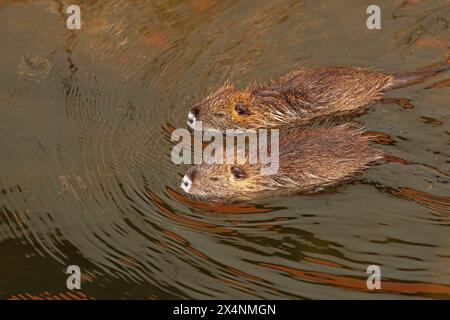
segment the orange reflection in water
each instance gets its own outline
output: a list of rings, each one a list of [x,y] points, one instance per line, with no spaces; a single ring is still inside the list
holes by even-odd
[[[250,204],[245,204],[221,203],[211,202],[193,199],[187,197],[177,192],[170,187],[166,187],[166,190],[171,197],[175,200],[187,205],[202,209],[209,212],[228,214],[247,214],[264,213],[271,212],[284,208],[280,207],[271,207],[269,208],[257,206]]]
[[[148,190],[149,197],[153,204],[159,208],[164,215],[168,218],[179,223],[197,230],[206,231],[216,233],[228,233],[233,234],[234,232],[233,230],[225,227],[219,226],[199,220],[190,218],[186,216],[178,214],[162,201],[162,199],[152,192],[153,191]]]
[[[409,165],[413,164],[413,163],[409,161],[399,157],[395,156],[391,154],[384,154],[383,156],[383,160],[387,162],[394,163],[402,164],[405,165]]]
[[[174,240],[182,245],[195,255],[205,260],[206,260],[210,259],[206,255],[197,249],[191,246],[190,242],[188,241],[183,237],[178,234],[168,230],[163,230],[164,234],[170,238],[174,239]]]
[[[266,281],[258,277],[239,270],[233,267],[229,266],[224,266],[224,268],[228,270],[230,274],[233,274],[238,277],[236,279],[230,278],[227,272],[221,275],[217,274],[212,276],[217,280],[229,286],[241,291],[252,295],[257,298],[264,298],[256,294],[255,294],[253,289],[248,285],[241,281],[240,278],[244,278],[249,281],[256,282],[260,285],[267,288],[267,289],[274,290]],[[163,230],[164,234],[168,237],[174,240],[185,248],[190,252],[196,256],[202,259],[211,261],[211,259],[205,254],[192,246],[190,242],[180,235],[174,232],[167,230]]]
[[[440,48],[445,49],[449,47],[450,45],[450,41],[440,36],[435,35],[424,38],[421,38],[416,41],[416,44],[420,46],[430,47],[435,48]]]
[[[450,212],[450,197],[439,196],[428,193],[410,188],[406,187],[404,187],[397,189],[390,189],[386,191],[391,194],[398,197],[409,200],[413,201],[421,205],[439,213],[448,215]]]
[[[297,269],[280,265],[265,263],[259,263],[260,266],[275,270],[281,271],[289,274],[297,278],[321,283],[359,291],[372,291],[367,288],[366,279],[357,278],[353,278],[349,276],[340,276],[328,273],[309,271],[304,271]],[[381,284],[381,289],[377,290],[377,292],[384,292],[410,294],[416,294],[420,293],[431,294],[450,294],[450,286],[431,283],[413,283],[399,282],[388,279],[382,279]]]
[[[34,294],[28,293],[18,294],[11,296],[8,300],[90,300],[94,298],[88,296],[81,292],[77,291],[70,291],[62,293],[51,293],[47,291],[43,291],[45,292]]]
[[[413,104],[411,103],[409,99],[403,98],[382,98],[380,101],[381,103],[386,104],[396,104],[402,106],[403,109],[413,109],[415,108]]]
[[[228,270],[230,274],[234,274],[237,278],[232,278],[234,279],[229,278],[227,274],[214,276],[216,279],[232,287],[247,293],[257,298],[261,299],[265,298],[262,296],[257,294],[254,289],[243,281],[241,280],[247,280],[251,282],[255,282],[259,284],[257,286],[265,288],[265,289],[277,293],[281,293],[275,288],[273,288],[269,282],[261,278],[247,273],[230,266],[226,266],[227,272]]]
[[[446,87],[450,86],[450,79],[445,79],[434,83],[427,87],[425,88],[428,89],[435,88]]]
[[[363,136],[368,138],[369,140],[379,144],[386,145],[393,145],[394,143],[393,138],[392,140],[391,136],[386,133],[377,131],[367,131],[363,133]]]

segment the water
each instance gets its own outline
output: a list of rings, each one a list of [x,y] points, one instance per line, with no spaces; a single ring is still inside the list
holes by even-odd
[[[229,205],[215,205],[186,199],[179,185],[186,166],[175,166],[170,160],[170,131],[185,126],[187,111],[197,101],[228,79],[239,86],[280,76],[300,65],[365,65],[385,71],[402,71],[444,61],[450,46],[448,1],[381,1],[382,30],[366,29],[366,4],[360,1],[226,1],[204,0],[174,1],[80,1],[83,29],[72,32],[65,27],[64,1],[2,1],[0,5],[0,63],[2,74],[0,81],[0,293],[1,299],[204,298],[450,298],[450,190],[449,186],[450,152],[449,72],[410,88],[389,92],[388,98],[404,98],[404,106],[393,104],[377,105],[356,120],[382,137],[377,148],[416,164],[389,163],[371,168],[352,182],[317,195],[269,198],[258,202]],[[81,267],[83,276],[81,292],[67,290],[65,269],[72,263]],[[382,268],[382,290],[373,292],[366,289],[366,268],[373,263]]]

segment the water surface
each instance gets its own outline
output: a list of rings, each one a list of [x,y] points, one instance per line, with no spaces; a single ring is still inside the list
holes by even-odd
[[[170,131],[185,127],[187,112],[193,104],[228,79],[239,86],[280,76],[300,65],[346,65],[367,66],[389,72],[413,69],[445,60],[450,47],[450,3],[446,1],[378,1],[382,11],[382,30],[367,30],[366,23],[368,1],[226,1],[204,0],[172,1],[81,1],[82,29],[74,32],[65,27],[67,1],[2,1],[0,5],[0,194],[0,297],[6,299],[75,299],[276,298],[450,298],[450,105],[449,73],[441,75],[422,84],[388,93],[389,98],[402,98],[403,104],[379,104],[355,120],[380,136],[377,148],[415,164],[407,165],[399,161],[373,167],[346,185],[312,196],[277,197],[256,202],[230,205],[215,205],[187,199],[178,184],[187,166],[175,166],[170,159]],[[65,269],[71,264],[80,265],[83,275],[81,291],[67,290]],[[382,290],[373,292],[366,289],[366,268],[373,263],[382,269]]]

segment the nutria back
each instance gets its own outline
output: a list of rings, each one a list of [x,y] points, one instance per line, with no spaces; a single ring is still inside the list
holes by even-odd
[[[250,88],[252,93],[257,96],[282,98],[287,102],[285,106],[290,106],[299,115],[304,115],[304,120],[321,116],[326,116],[356,112],[361,106],[365,106],[374,101],[380,96],[381,92],[392,84],[394,78],[389,75],[369,69],[353,67],[304,67],[288,74],[278,79],[262,85]]]
[[[363,136],[361,130],[348,125],[332,126],[315,126],[307,128],[292,128],[280,132],[279,147],[279,163],[278,171],[271,175],[261,175],[261,163],[253,164],[246,163],[241,165],[235,164],[203,164],[194,166],[189,169],[183,179],[182,187],[188,193],[196,197],[212,200],[227,201],[245,200],[259,198],[278,193],[285,194],[297,192],[312,192],[328,186],[335,185],[350,178],[373,162],[381,157],[381,153],[375,150],[369,145],[368,138]]]

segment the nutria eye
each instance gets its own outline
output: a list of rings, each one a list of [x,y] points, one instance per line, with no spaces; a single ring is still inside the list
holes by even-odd
[[[217,181],[220,180],[216,177],[211,177],[210,180],[213,181]]]
[[[235,107],[235,111],[240,115],[248,115],[249,113],[249,111],[246,105],[242,102],[238,102]]]
[[[231,168],[231,172],[236,179],[242,179],[246,178],[246,174],[244,170],[240,167],[236,166],[234,166]]]

